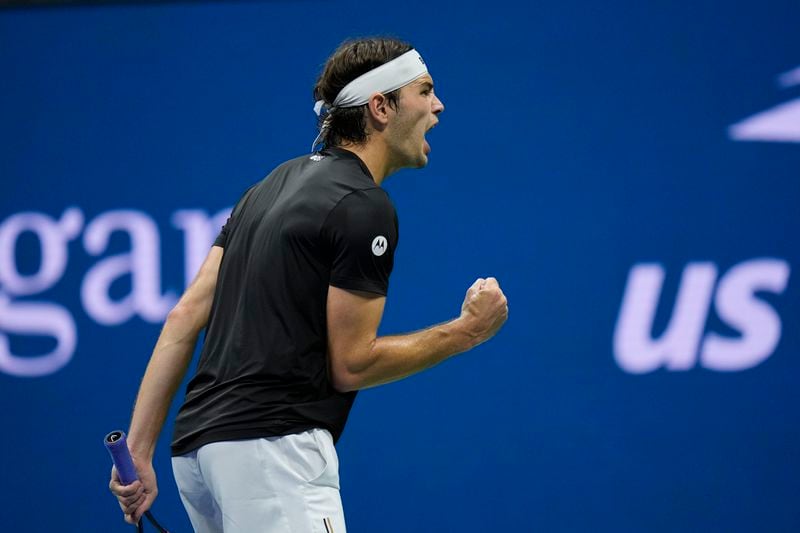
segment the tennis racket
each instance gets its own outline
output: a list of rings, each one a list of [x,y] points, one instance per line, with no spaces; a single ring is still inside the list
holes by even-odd
[[[104,444],[109,453],[116,468],[121,484],[128,485],[139,479],[129,451],[127,444],[125,432],[117,430],[107,434],[104,440]],[[169,533],[168,530],[161,526],[150,512],[146,511],[144,515],[147,519],[159,533]],[[137,529],[140,533],[144,531],[143,522],[141,519],[137,524]]]

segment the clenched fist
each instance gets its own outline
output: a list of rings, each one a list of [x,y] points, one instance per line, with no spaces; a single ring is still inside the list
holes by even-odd
[[[474,340],[474,346],[484,342],[496,334],[508,318],[508,307],[507,300],[495,278],[490,277],[485,279],[479,277],[467,291],[462,307],[460,319],[464,323],[468,333]]]

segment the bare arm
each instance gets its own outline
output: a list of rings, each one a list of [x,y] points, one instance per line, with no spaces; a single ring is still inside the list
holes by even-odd
[[[508,309],[506,299],[494,278],[477,280],[467,292],[460,316],[453,320],[411,334],[376,337],[386,299],[381,296],[329,287],[327,312],[331,376],[335,389],[342,391],[358,390],[397,380],[431,367],[453,355],[466,351],[492,337],[507,319]]]
[[[150,506],[157,495],[155,475],[152,471],[152,459],[157,441],[174,395],[184,376],[192,357],[198,336],[207,323],[212,302],[223,251],[221,247],[213,246],[197,275],[176,306],[169,314],[159,337],[144,375],[137,397],[128,436],[128,444],[141,480],[125,487],[119,483],[116,473],[112,472],[111,489],[118,499],[128,522],[135,523]]]
[[[197,275],[168,316],[153,352],[142,381],[137,397],[129,431],[128,442],[132,453],[139,458],[152,459],[157,440],[169,409],[173,397],[184,376],[192,357],[199,334],[207,324],[223,251],[221,247],[213,246]]]

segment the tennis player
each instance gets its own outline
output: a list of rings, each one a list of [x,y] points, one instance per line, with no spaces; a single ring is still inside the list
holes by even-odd
[[[157,485],[151,459],[172,399],[188,367],[200,331],[207,330],[198,366],[175,422],[171,461],[179,492],[196,532],[345,532],[335,444],[341,433],[358,390],[405,378],[490,339],[507,320],[507,301],[495,278],[480,278],[467,290],[458,318],[411,334],[377,337],[399,234],[395,210],[381,183],[400,168],[426,166],[430,149],[425,137],[444,109],[422,56],[407,43],[389,38],[367,38],[344,43],[329,58],[315,86],[316,110],[320,117],[320,151],[285,162],[241,197],[196,277],[166,320],[141,384],[127,438],[140,480],[124,487],[112,469],[110,489],[117,496],[127,522],[136,523],[157,497]]]

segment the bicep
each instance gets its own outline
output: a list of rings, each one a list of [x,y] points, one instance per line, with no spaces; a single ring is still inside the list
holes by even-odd
[[[389,277],[393,267],[394,253],[397,243],[398,235],[393,207],[381,190],[365,190],[353,192],[341,200],[330,212],[321,232],[322,239],[330,252],[331,267],[329,283],[333,286],[354,291],[365,291],[385,295],[388,291]]]
[[[386,297],[378,294],[344,289],[329,285],[327,304],[328,347],[331,375],[334,385],[339,389],[349,389],[347,381],[349,376],[356,374],[370,363],[371,350],[377,336],[377,332],[383,313]]]
[[[214,245],[211,249],[206,257],[194,279],[182,296],[178,306],[190,309],[198,312],[207,316],[210,310],[216,287],[217,279],[222,258],[224,251],[222,247]]]

